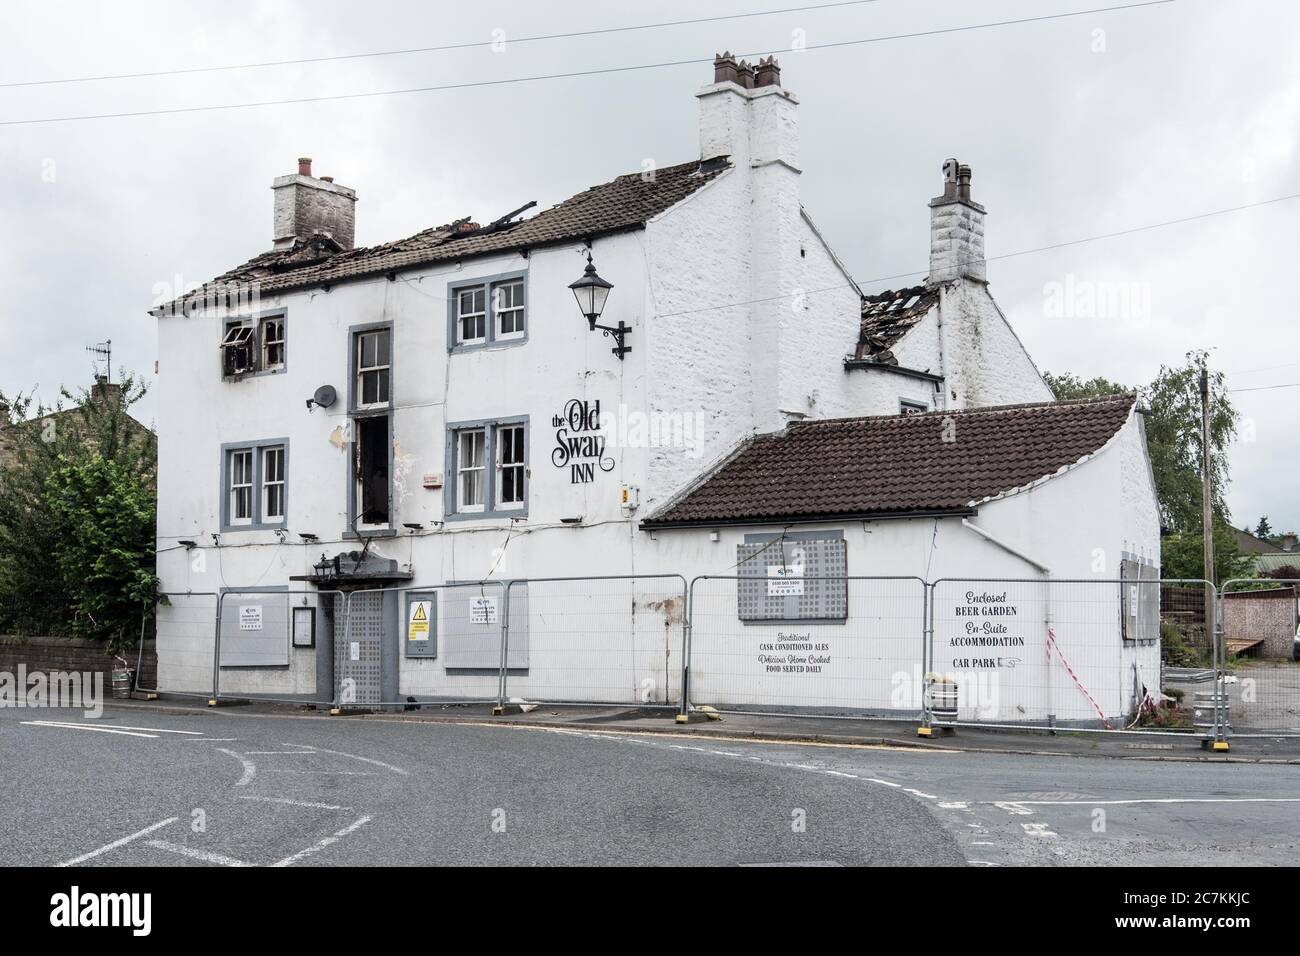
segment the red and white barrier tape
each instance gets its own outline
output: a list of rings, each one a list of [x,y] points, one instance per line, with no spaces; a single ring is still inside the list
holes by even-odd
[[[1058,656],[1078,689],[1082,692],[1099,716],[1107,730],[1113,730],[1114,728],[1094,699],[1078,678],[1056,641],[1056,637],[1053,628],[1049,625],[1047,630],[1048,638],[1045,648],[1049,664],[1051,659],[1052,648],[1055,647]]]

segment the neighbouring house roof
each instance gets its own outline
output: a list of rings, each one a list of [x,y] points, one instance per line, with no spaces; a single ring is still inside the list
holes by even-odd
[[[755,436],[695,486],[641,523],[647,529],[676,526],[898,516],[967,511],[985,500],[1020,489],[1058,473],[1099,451],[1129,419],[1136,397],[1130,394],[1099,399],[992,407],[965,411],[807,421],[788,426],[783,432]]]
[[[1233,535],[1238,548],[1245,553],[1254,554],[1271,554],[1280,553],[1283,549],[1244,530],[1232,528]]]
[[[854,357],[859,360],[870,358],[882,364],[896,365],[897,361],[892,352],[893,346],[924,318],[939,301],[939,288],[934,285],[921,285],[905,289],[893,290],[863,296],[862,302],[860,334]]]
[[[1259,554],[1254,557],[1254,568],[1256,574],[1272,573],[1284,567],[1292,567],[1300,569],[1300,551],[1284,552],[1279,550],[1275,553]]]
[[[682,200],[730,167],[724,157],[624,175],[578,194],[528,219],[482,228],[466,219],[425,230],[408,238],[376,246],[343,251],[327,236],[298,241],[292,248],[263,253],[166,306],[153,310],[155,315],[179,310],[183,302],[234,295],[255,285],[260,295],[381,275],[433,263],[582,240],[642,228],[647,221]]]

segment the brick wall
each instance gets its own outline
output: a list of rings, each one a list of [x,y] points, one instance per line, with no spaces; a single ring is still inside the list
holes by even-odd
[[[1264,640],[1259,656],[1267,658],[1286,659],[1292,658],[1297,619],[1296,588],[1282,588],[1277,590],[1244,592],[1226,595],[1224,611],[1224,620],[1227,639]]]
[[[19,664],[25,665],[27,672],[103,672],[106,694],[111,686],[111,674],[114,664],[113,656],[106,654],[103,643],[87,640],[39,636],[27,637],[0,636],[0,671],[16,673]],[[145,687],[156,687],[157,659],[154,641],[145,641],[139,684]],[[135,668],[136,650],[126,655],[131,667]]]

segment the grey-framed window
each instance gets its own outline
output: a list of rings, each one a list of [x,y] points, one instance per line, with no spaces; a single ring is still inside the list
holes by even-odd
[[[516,272],[496,275],[450,285],[448,299],[448,351],[469,350],[499,344],[522,343],[527,337],[527,272]]]
[[[355,378],[353,395],[356,409],[364,409],[387,407],[391,399],[391,341],[392,331],[390,326],[355,332],[354,336]]]
[[[450,520],[492,516],[520,517],[527,514],[529,474],[528,454],[529,416],[516,416],[448,424],[446,448],[446,465],[450,480],[445,483],[445,517]]]
[[[260,325],[261,337],[261,369],[265,371],[284,369],[286,356],[285,325],[284,314],[278,314],[262,319]]]
[[[235,382],[247,376],[280,373],[287,368],[287,333],[286,310],[281,308],[255,315],[232,319],[225,323],[220,346],[222,377]]]
[[[899,403],[899,413],[903,415],[926,413],[930,410],[927,402],[904,398],[900,398]]]
[[[739,619],[745,624],[816,623],[842,624],[846,622],[848,600],[846,543],[840,530],[745,534],[743,544],[737,545],[737,602]]]
[[[253,442],[229,443],[221,445],[221,507],[220,522],[222,531],[260,530],[286,527],[289,453],[287,437]]]

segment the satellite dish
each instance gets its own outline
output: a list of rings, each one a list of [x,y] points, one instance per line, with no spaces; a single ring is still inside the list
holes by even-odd
[[[335,387],[328,385],[324,385],[315,390],[312,400],[314,404],[324,408],[329,408],[337,401],[337,393]]]

